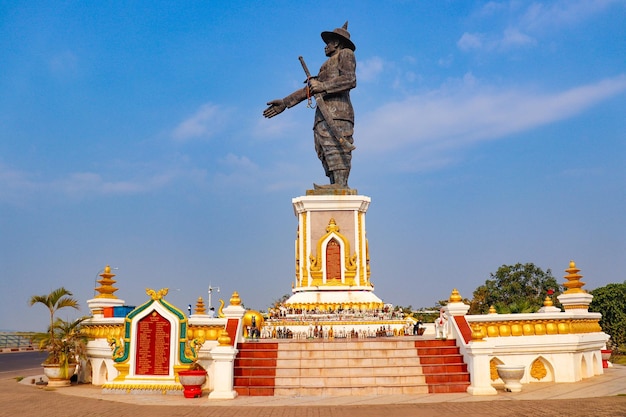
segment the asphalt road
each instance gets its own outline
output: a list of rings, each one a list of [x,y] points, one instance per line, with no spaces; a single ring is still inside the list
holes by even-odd
[[[41,364],[47,356],[47,352],[33,351],[31,352],[20,352],[4,353],[0,354],[0,379],[11,378],[19,376],[29,376],[43,374],[43,370]]]

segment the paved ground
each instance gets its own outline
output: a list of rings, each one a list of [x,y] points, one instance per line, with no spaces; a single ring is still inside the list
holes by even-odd
[[[287,417],[291,416],[306,417],[372,417],[376,416],[462,417],[550,417],[557,416],[580,417],[626,417],[626,366],[616,366],[605,370],[605,374],[576,383],[540,383],[524,385],[523,391],[519,393],[498,392],[496,396],[478,397],[465,394],[428,394],[408,396],[318,397],[239,397],[234,400],[209,401],[206,396],[196,399],[186,399],[179,395],[124,395],[102,394],[99,388],[88,385],[80,385],[56,389],[39,388],[29,383],[39,376],[29,377],[18,383],[7,374],[0,381],[0,416],[78,416],[109,417],[130,416],[135,417],[188,416]]]

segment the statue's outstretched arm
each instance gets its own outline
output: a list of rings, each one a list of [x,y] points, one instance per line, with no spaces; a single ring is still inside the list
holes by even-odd
[[[269,107],[264,110],[263,114],[266,118],[270,118],[275,116],[283,112],[286,108],[290,108],[296,105],[301,102],[307,98],[306,90],[307,89],[303,88],[296,91],[283,99],[278,99],[270,101],[267,104]]]
[[[271,118],[283,112],[286,108],[287,107],[283,99],[276,99],[278,100],[273,100],[268,102],[267,105],[270,106],[266,108],[263,112],[264,117],[269,118]]]

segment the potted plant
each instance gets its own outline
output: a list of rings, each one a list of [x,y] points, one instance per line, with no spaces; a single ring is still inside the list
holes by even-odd
[[[87,339],[85,335],[81,333],[81,324],[86,318],[79,318],[73,321],[67,321],[57,318],[54,324],[52,333],[41,333],[35,337],[39,341],[40,349],[45,348],[48,352],[48,356],[42,365],[44,369],[44,373],[48,378],[48,386],[66,386],[70,385],[70,380],[76,370],[79,360],[85,358]]]
[[[179,371],[178,373],[179,381],[184,389],[183,393],[185,398],[196,398],[202,396],[202,387],[206,381],[207,375],[206,369],[198,363],[198,353],[205,340],[201,337],[190,340],[187,343],[190,355],[193,359],[193,362],[189,369]]]
[[[84,337],[80,332],[80,323],[85,319],[79,319],[72,322],[64,321],[59,319],[55,320],[55,314],[58,310],[68,307],[78,309],[79,305],[77,300],[72,297],[72,293],[62,286],[48,294],[32,296],[29,301],[29,305],[42,304],[48,308],[50,315],[50,324],[46,333],[41,333],[36,336],[40,349],[46,349],[49,354],[43,364],[44,372],[49,379],[49,386],[66,386],[70,384],[70,378],[74,374],[78,359],[83,355],[86,342]]]
[[[180,382],[184,389],[183,393],[185,398],[196,398],[202,396],[202,387],[206,381],[207,372],[201,365],[194,361],[194,362],[188,370],[179,371],[178,373]]]

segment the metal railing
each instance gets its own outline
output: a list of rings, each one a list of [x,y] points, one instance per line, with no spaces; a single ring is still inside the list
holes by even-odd
[[[10,332],[0,332],[0,349],[13,348],[19,348],[36,347],[33,338],[34,333]]]

